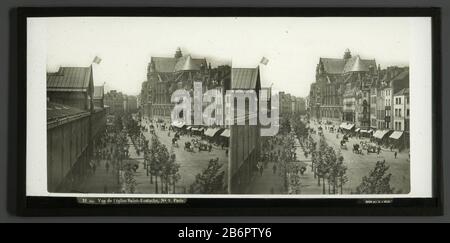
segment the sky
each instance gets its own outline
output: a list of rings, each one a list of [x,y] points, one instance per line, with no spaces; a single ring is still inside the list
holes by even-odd
[[[307,97],[311,83],[315,82],[315,70],[320,57],[341,58],[346,48],[350,49],[352,55],[359,55],[364,59],[375,59],[382,68],[393,65],[407,66],[409,62],[410,31],[413,27],[410,18],[373,18],[240,18],[229,17],[203,18],[103,17],[46,18],[47,60],[47,72],[55,71],[61,66],[89,66],[96,55],[102,59],[100,64],[93,64],[95,85],[105,84],[106,90],[116,89],[130,95],[139,95],[142,82],[146,80],[147,66],[152,56],[172,57],[179,46],[184,55],[190,54],[194,58],[205,58],[214,66],[231,63],[233,67],[257,67],[262,57],[266,57],[270,62],[266,65],[260,65],[262,85],[266,87],[272,86],[275,91],[284,91],[300,97]]]

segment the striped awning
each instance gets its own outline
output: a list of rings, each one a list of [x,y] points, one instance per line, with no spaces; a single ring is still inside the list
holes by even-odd
[[[197,131],[201,132],[205,130],[205,128],[201,127],[193,127],[192,126],[191,131]]]
[[[403,134],[403,132],[401,131],[394,131],[390,136],[389,138],[395,139],[399,139]]]
[[[350,130],[356,125],[349,123],[342,123],[339,127],[343,129]]]
[[[225,129],[220,135],[220,136],[228,138],[230,137],[230,130],[229,129]]]
[[[180,121],[175,121],[170,124],[174,127],[181,128],[185,125],[185,123]]]
[[[204,135],[208,136],[209,137],[214,137],[216,134],[217,133],[220,131],[220,128],[209,128],[205,131]]]
[[[390,130],[377,130],[373,135],[373,137],[380,139],[383,139],[389,131]]]

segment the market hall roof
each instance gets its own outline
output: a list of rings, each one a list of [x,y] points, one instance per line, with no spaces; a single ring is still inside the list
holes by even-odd
[[[199,71],[202,66],[207,67],[206,58],[197,59],[193,58],[189,55],[178,58],[164,57],[151,57],[151,64],[153,67],[155,72],[166,73],[170,73],[180,71]]]
[[[260,84],[259,79],[259,68],[232,68],[232,89],[259,89]]]
[[[47,73],[47,91],[80,91],[82,92],[91,90],[93,85],[92,71],[92,67],[60,67],[56,73]]]
[[[46,109],[47,115],[47,123],[73,117],[84,116],[90,115],[89,111],[84,110],[69,106],[61,104],[51,102],[47,102],[47,111]]]

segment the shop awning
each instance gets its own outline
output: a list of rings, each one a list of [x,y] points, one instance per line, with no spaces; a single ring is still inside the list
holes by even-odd
[[[339,127],[343,129],[350,130],[356,125],[349,123],[342,123]]]
[[[361,129],[360,132],[363,133],[369,133],[369,131],[364,129]]]
[[[356,128],[355,131],[355,132],[359,132],[361,129],[360,128]]]
[[[185,130],[189,130],[193,127],[189,126],[185,128],[187,129]]]
[[[401,131],[394,131],[390,136],[389,138],[395,139],[399,139],[403,134],[403,132]]]
[[[220,135],[220,136],[228,138],[230,137],[230,130],[229,129],[225,129]]]
[[[220,128],[209,128],[205,131],[204,135],[208,136],[209,137],[214,137],[216,134],[217,133],[220,131]]]
[[[384,135],[385,137],[386,135],[389,131],[390,130],[377,130],[373,135],[373,137],[380,139],[383,139]]]
[[[193,127],[192,126],[191,131],[197,131],[201,132],[205,130],[205,128],[201,127]]]
[[[176,121],[172,122],[172,124],[173,127],[182,128],[185,124],[185,123],[180,121]]]

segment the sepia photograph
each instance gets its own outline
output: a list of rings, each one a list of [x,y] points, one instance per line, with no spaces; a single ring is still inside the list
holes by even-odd
[[[431,116],[431,56],[431,17],[191,17],[48,17],[27,19],[27,89],[28,135],[27,166],[27,194],[33,196],[75,196],[204,197],[305,198],[428,197],[432,194],[431,128],[427,119]]]

